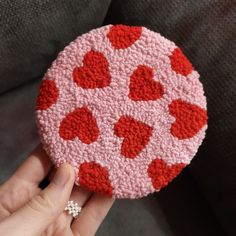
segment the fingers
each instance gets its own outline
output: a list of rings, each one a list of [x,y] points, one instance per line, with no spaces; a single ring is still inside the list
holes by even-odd
[[[79,206],[83,207],[92,194],[91,192],[83,188],[76,186],[74,186],[70,197],[70,200],[72,200],[77,203],[78,203]],[[70,225],[73,219],[73,217],[66,211],[64,211],[63,214],[65,219],[69,225]]]
[[[94,194],[86,204],[84,208],[82,208],[82,210],[78,218],[75,219],[72,224],[72,230],[76,236],[77,235],[90,236],[95,235],[96,232],[98,228],[102,222],[114,202],[114,199],[97,194]]]
[[[41,234],[60,214],[63,210],[69,198],[73,187],[75,176],[73,168],[67,164],[63,164],[58,170],[55,175],[55,176],[49,185],[40,194],[36,196],[28,203],[22,208],[14,213],[0,224],[0,230],[1,228],[0,235],[17,235],[19,236],[24,235],[24,236]],[[11,226],[13,225],[17,225],[17,228]]]
[[[48,157],[40,145],[32,152],[32,153],[17,170],[10,179],[3,184],[0,188],[0,197],[1,201],[0,202],[1,208],[5,210],[0,212],[0,218],[1,220],[20,208],[34,196],[39,193],[40,189],[39,190],[38,185],[47,174],[52,166],[52,164]]]
[[[13,175],[11,178],[14,178],[14,181],[17,181],[19,179],[24,180],[30,183],[32,183],[38,185],[42,180],[49,172],[49,171],[52,167],[52,163],[40,144],[31,154],[17,170]]]
[[[74,186],[70,199],[71,200],[72,200],[78,203],[78,205],[82,207],[86,202],[92,194],[91,192],[83,188],[76,186]]]

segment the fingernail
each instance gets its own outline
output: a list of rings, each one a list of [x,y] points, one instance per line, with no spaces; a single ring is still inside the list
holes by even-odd
[[[71,173],[68,164],[62,164],[58,169],[56,173],[54,179],[53,177],[53,181],[57,186],[61,187],[64,187],[69,180],[71,176]]]

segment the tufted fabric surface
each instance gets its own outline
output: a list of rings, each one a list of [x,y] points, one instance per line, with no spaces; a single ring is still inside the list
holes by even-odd
[[[136,198],[145,196],[166,186],[189,163],[196,153],[205,135],[207,119],[206,102],[202,85],[199,80],[199,75],[179,48],[172,42],[166,39],[159,34],[142,27],[134,27],[122,25],[109,25],[91,31],[79,37],[63,50],[47,72],[40,86],[36,109],[37,121],[43,145],[49,156],[56,165],[67,162],[73,166],[77,174],[76,184],[86,187],[90,190],[118,198]]]
[[[159,32],[165,37],[175,42],[187,56],[201,75],[200,80],[203,84],[207,98],[209,121],[207,136],[190,166],[183,171],[186,175],[182,178],[182,174],[166,188],[156,195],[158,204],[148,197],[145,201],[118,201],[98,235],[157,235],[236,235],[235,221],[236,215],[235,195],[236,151],[234,143],[236,132],[235,111],[236,98],[235,80],[236,74],[235,65],[236,37],[235,32],[236,6],[234,0],[204,0],[200,1],[168,0],[164,2],[160,0],[120,0],[108,1],[84,0],[52,1],[48,0],[40,1],[23,0],[15,1],[0,1],[0,76],[0,90],[6,94],[1,94],[1,121],[0,126],[1,170],[0,174],[1,182],[5,180],[27,155],[38,141],[33,113],[33,106],[37,90],[34,85],[33,90],[29,81],[42,77],[59,51],[77,36],[103,24],[120,24],[144,26],[154,31]],[[22,86],[14,90],[10,90],[26,82],[28,86]],[[168,222],[168,226],[162,222],[165,217]],[[159,205],[164,213],[159,215]],[[184,183],[183,179],[190,184]]]

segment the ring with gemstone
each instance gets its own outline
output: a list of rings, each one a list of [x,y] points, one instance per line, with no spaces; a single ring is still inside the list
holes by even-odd
[[[72,200],[70,201],[68,201],[67,205],[64,210],[68,212],[73,218],[76,218],[80,213],[82,209],[78,204],[79,203],[77,203]]]

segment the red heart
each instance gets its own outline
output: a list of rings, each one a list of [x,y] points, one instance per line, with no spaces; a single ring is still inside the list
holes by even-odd
[[[104,55],[101,53],[92,50],[85,54],[83,61],[83,66],[79,67],[75,67],[73,71],[73,78],[75,83],[79,86],[85,89],[89,89],[102,88],[108,86],[109,86],[111,79],[108,62]]]
[[[99,131],[96,120],[93,116],[90,110],[86,107],[81,107],[83,108],[78,108],[72,112],[67,115],[61,122],[59,129],[59,133],[62,138],[66,140],[72,140],[76,138],[78,136],[81,141],[86,144],[89,144],[96,141],[99,135]]]
[[[130,88],[129,98],[135,101],[144,101],[160,99],[163,95],[164,91],[162,84],[158,82],[153,80],[153,71],[150,67],[143,65],[139,65],[135,71],[133,73],[130,78],[130,84],[129,88]]]
[[[181,74],[185,76],[189,75],[193,70],[193,66],[192,65],[185,55],[183,53],[181,49],[176,47],[172,53],[169,58],[170,58],[171,66],[174,71],[179,74]]]
[[[115,25],[111,27],[107,35],[107,36],[111,43],[114,48],[119,49],[124,49],[130,46],[136,41],[140,38],[142,31],[142,27],[136,26],[117,25]]]
[[[118,137],[122,137],[124,138],[121,149],[121,154],[126,157],[129,158],[134,158],[142,151],[149,141],[150,137],[152,133],[152,127],[149,126],[128,116],[122,116],[115,125],[114,128],[115,133]]]
[[[149,164],[148,169],[148,174],[151,179],[153,186],[156,190],[158,190],[168,185],[168,183],[172,181],[180,172],[186,165],[187,164],[180,163],[169,166],[168,166],[164,160],[158,158],[156,159],[155,159]]]
[[[39,94],[37,98],[36,107],[37,110],[45,110],[47,109],[54,104],[55,104],[58,98],[58,90],[57,88],[54,80],[46,79],[41,82],[39,89]]]
[[[180,139],[183,139],[190,138],[197,134],[202,127],[207,123],[207,114],[206,110],[196,105],[177,99],[177,100],[172,101],[172,102],[169,106],[169,110],[171,115],[173,115],[176,119],[174,123],[172,124],[171,129],[171,134],[176,137]]]
[[[93,192],[97,192],[103,194],[105,194],[111,196],[112,194],[112,187],[109,178],[109,174],[107,168],[103,167],[98,164],[94,162],[85,162],[80,165],[78,176],[79,174],[79,184]]]

